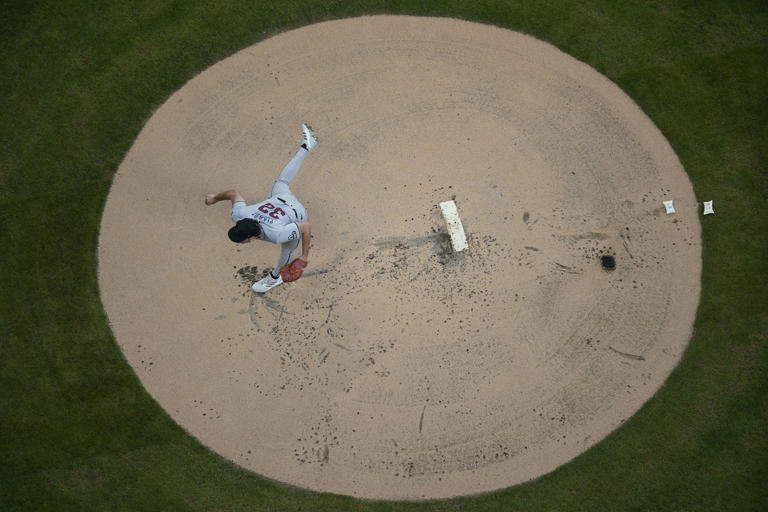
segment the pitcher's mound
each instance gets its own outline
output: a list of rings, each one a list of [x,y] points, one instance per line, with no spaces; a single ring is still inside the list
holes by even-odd
[[[152,116],[118,171],[104,214],[99,250],[101,295],[118,343],[145,386],[171,416],[211,449],[259,474],[305,488],[371,498],[404,499],[438,498],[493,490],[535,478],[572,459],[610,433],[656,392],[681,356],[689,338],[699,295],[700,229],[693,189],[668,142],[630,99],[597,72],[547,44],[507,30],[457,20],[380,16],[323,23],[284,33],[242,51],[191,80]],[[249,287],[276,263],[279,247],[262,242],[238,246],[228,241],[229,203],[204,206],[204,194],[237,187],[251,203],[265,199],[278,172],[298,148],[301,122],[311,123],[320,139],[290,187],[308,209],[314,241],[305,277],[257,296]],[[469,248],[454,254],[438,203],[454,200]],[[674,199],[677,214],[667,216],[661,201]]]

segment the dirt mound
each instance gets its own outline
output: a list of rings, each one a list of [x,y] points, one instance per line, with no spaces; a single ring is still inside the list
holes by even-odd
[[[607,435],[653,395],[679,360],[689,338],[698,301],[701,263],[700,229],[693,189],[668,142],[632,101],[604,77],[551,46],[518,33],[457,20],[378,16],[323,23],[284,33],[244,50],[195,77],[156,111],[119,168],[104,214],[99,250],[101,295],[118,343],[145,386],[175,420],[214,451],[259,474],[302,487],[369,498],[422,499],[488,491],[532,479],[562,465]],[[251,203],[265,199],[278,172],[298,148],[300,123],[311,122],[320,139],[290,187],[308,209],[313,231],[312,257],[303,279],[256,296],[248,287],[274,265],[279,247],[261,242],[237,246],[228,241],[229,207],[203,205],[204,194],[236,186]],[[438,203],[455,200],[470,248],[454,255]],[[661,201],[674,198],[677,214],[666,215]],[[604,256],[613,257],[613,270],[603,269]]]

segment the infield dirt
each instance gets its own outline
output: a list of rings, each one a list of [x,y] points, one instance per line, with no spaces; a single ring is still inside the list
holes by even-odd
[[[240,52],[196,76],[153,114],[117,172],[104,214],[99,246],[99,276],[103,302],[116,339],[144,385],[176,421],[212,450],[261,475],[305,488],[369,498],[422,500],[489,491],[533,479],[572,459],[613,431],[657,391],[679,360],[690,337],[700,290],[701,248],[697,201],[685,172],[663,135],[622,91],[596,71],[543,42],[506,30],[457,20],[376,16],[327,22],[283,33]],[[236,246],[225,235],[231,224],[228,205],[204,206],[204,194],[237,187],[251,204],[266,198],[277,174],[298,148],[301,122],[312,124],[320,140],[290,187],[308,209],[313,234],[310,262],[303,278],[258,296],[249,286],[272,268],[280,248],[262,242]],[[469,249],[454,255],[438,203],[454,199],[469,241]],[[615,270],[604,270],[600,257],[614,256]],[[667,216],[662,201],[674,199],[676,214]]]

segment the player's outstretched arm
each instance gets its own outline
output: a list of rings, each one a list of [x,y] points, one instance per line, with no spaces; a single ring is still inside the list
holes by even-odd
[[[301,233],[301,237],[302,251],[301,259],[308,263],[308,258],[310,246],[311,238],[311,231],[309,222],[303,221],[305,222],[298,222],[297,224]]]
[[[229,189],[221,192],[217,194],[207,194],[205,197],[205,204],[210,206],[222,200],[229,200],[233,203],[237,201],[245,201],[241,194],[235,189]]]

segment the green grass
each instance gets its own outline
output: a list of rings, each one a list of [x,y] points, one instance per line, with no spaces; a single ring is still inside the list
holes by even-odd
[[[115,0],[38,2],[5,0],[0,5],[0,339],[0,510],[228,510],[291,511],[368,510],[448,511],[471,510],[765,510],[768,506],[768,217],[768,5],[760,1],[623,1],[595,0],[547,2],[500,0],[454,1],[233,1],[119,2]],[[99,219],[114,172],[151,112],[195,74],[241,48],[287,29],[325,19],[384,12],[459,17],[522,31],[548,41],[599,70],[629,93],[667,136],[690,176],[699,200],[715,199],[716,215],[702,219],[704,253],[703,293],[694,336],[682,362],[659,393],[624,426],[578,459],[533,482],[490,494],[440,502],[408,503],[368,502],[302,491],[261,479],[207,451],[175,424],[142,388],[113,339],[100,304],[95,272]]]

